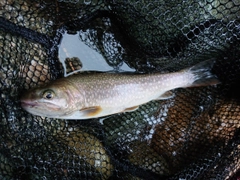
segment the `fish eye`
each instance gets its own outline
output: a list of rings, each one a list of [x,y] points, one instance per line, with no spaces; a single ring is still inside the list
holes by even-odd
[[[42,97],[43,95],[44,100],[45,99],[51,100],[55,95],[53,91],[51,90],[48,90],[44,91]]]

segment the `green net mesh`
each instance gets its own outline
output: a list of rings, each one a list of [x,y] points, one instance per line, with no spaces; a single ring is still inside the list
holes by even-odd
[[[0,179],[161,179],[222,179],[231,180],[240,179],[240,133],[239,129],[240,111],[239,101],[240,63],[240,0],[207,0],[171,1],[159,0],[155,1],[93,0],[24,1],[0,0],[0,7],[0,125]],[[212,70],[218,77],[222,84],[216,86],[174,90],[175,98],[159,101],[153,101],[141,106],[138,110],[132,112],[113,115],[107,117],[83,121],[79,120],[64,120],[47,118],[31,115],[22,109],[18,98],[26,90],[64,76],[64,73],[73,73],[93,64],[97,64],[95,70],[102,70],[100,67],[117,72],[125,71],[124,67],[139,73],[165,72],[174,72],[210,58],[214,59],[215,63]],[[65,35],[69,35],[84,45],[80,46],[75,45],[73,41],[64,42]],[[80,55],[73,55],[71,51],[73,46]],[[79,56],[85,53],[86,59]],[[60,53],[65,55],[60,58]]]

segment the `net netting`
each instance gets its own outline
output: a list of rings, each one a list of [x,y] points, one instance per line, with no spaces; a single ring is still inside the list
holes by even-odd
[[[165,0],[148,1],[100,0],[22,1],[0,0],[0,80],[0,179],[230,179],[240,179],[240,133],[239,129],[240,123],[239,87],[240,77],[240,0],[180,0],[169,1]],[[79,120],[61,120],[31,115],[22,109],[19,100],[22,93],[29,89],[56,79],[85,67],[86,64],[96,63],[96,67],[103,65],[116,72],[122,72],[125,65],[139,73],[163,72],[174,72],[206,60],[214,58],[215,62],[212,72],[218,76],[221,84],[214,86],[174,90],[174,98],[160,101],[153,101],[141,106],[137,111],[108,116],[108,117],[83,121]],[[81,58],[70,55],[71,47],[61,39],[68,33],[93,51],[84,51],[76,45],[72,44],[78,51],[86,54],[90,58],[83,62]],[[63,47],[67,59],[59,60],[59,46]],[[96,51],[102,58],[95,55]]]

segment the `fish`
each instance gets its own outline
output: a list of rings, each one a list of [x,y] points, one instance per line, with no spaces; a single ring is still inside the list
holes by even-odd
[[[55,80],[42,86],[31,89],[26,92],[21,96],[20,100],[22,108],[28,112],[34,115],[51,118],[66,119],[74,119],[85,120],[95,118],[103,117],[114,114],[134,111],[138,109],[139,106],[153,100],[164,100],[174,97],[173,89],[180,88],[206,86],[219,84],[220,82],[217,76],[211,73],[212,68],[214,64],[214,60],[207,60],[188,68],[176,72],[166,73],[160,73],[160,72],[144,74],[110,73],[105,72],[99,73],[90,73],[86,74],[82,73],[73,75]]]

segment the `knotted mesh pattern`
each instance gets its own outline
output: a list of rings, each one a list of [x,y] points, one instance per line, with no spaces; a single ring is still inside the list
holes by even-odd
[[[0,179],[236,179],[240,178],[239,167],[239,129],[240,109],[239,104],[240,50],[239,34],[240,30],[240,0],[178,1],[124,1],[120,0],[106,1],[88,0],[76,1],[22,1],[2,0],[0,4],[0,77]],[[91,63],[91,59],[87,59],[84,63],[80,57],[73,56],[69,52],[71,48],[63,44],[61,40],[66,33],[73,35],[91,49],[88,53],[91,58],[94,52],[98,52],[102,58],[96,66],[101,65],[104,61],[114,72],[123,72],[123,65],[127,65],[138,73],[147,73],[160,72],[165,73],[178,71],[208,59],[215,61],[212,72],[217,75],[222,84],[215,86],[184,89],[177,89],[173,91],[174,97],[166,100],[153,101],[139,107],[136,111],[112,115],[107,117],[83,121],[54,119],[31,115],[22,109],[19,100],[21,94],[27,90],[36,86],[43,85],[51,81],[64,76],[64,72],[73,73],[80,70],[86,63]],[[63,60],[59,58],[59,45],[63,45],[64,52],[70,56]]]

